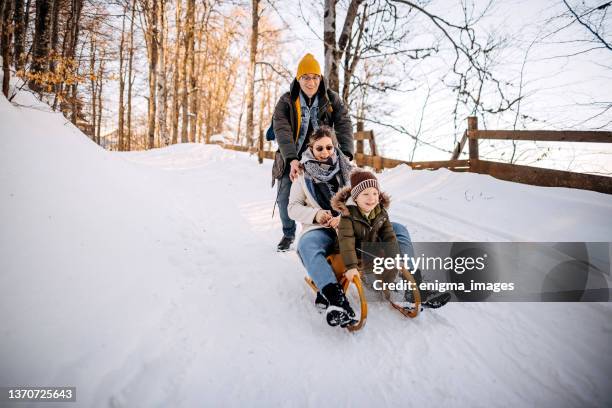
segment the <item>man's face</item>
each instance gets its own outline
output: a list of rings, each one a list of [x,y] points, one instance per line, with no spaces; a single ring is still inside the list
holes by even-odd
[[[321,80],[321,76],[316,74],[303,74],[298,80],[302,91],[311,99],[316,93],[318,89]]]

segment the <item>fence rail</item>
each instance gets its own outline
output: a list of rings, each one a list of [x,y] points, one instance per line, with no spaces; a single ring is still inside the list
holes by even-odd
[[[444,168],[458,172],[470,172],[490,175],[498,179],[532,185],[551,187],[564,187],[582,189],[612,194],[612,177],[565,171],[483,160],[479,156],[478,141],[482,139],[530,141],[564,142],[612,143],[612,132],[604,131],[559,131],[537,130],[530,131],[520,130],[479,130],[477,117],[469,117],[467,121],[467,129],[453,151],[450,160],[412,162],[382,157],[378,153],[373,131],[364,131],[363,122],[359,122],[354,137],[356,145],[355,162],[359,167],[368,166],[378,171],[405,163],[415,170],[433,170]],[[218,143],[227,149],[248,152],[253,154],[257,153],[260,161],[274,158],[274,152],[264,150],[263,133],[259,134],[259,147],[248,147]],[[467,143],[469,151],[467,161],[458,159]],[[369,144],[370,154],[364,154],[364,142]]]

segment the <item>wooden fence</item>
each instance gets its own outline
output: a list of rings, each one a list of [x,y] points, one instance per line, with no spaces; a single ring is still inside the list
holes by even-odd
[[[469,142],[469,171],[482,174],[488,174],[499,179],[533,185],[552,187],[564,187],[591,190],[609,194],[612,194],[612,177],[549,169],[514,164],[494,162],[480,159],[478,148],[478,140],[487,139],[556,142],[573,142],[612,143],[612,132],[602,131],[548,131],[538,130],[530,131],[478,130],[477,117],[469,117],[468,122],[468,128],[452,157],[458,157],[467,138]]]
[[[464,133],[462,138],[456,145],[450,160],[442,161],[430,161],[412,162],[382,157],[378,153],[373,131],[364,131],[362,122],[357,123],[357,131],[354,135],[356,146],[354,160],[359,167],[368,166],[377,171],[387,168],[392,168],[404,163],[416,170],[433,170],[444,168],[458,172],[471,172],[490,175],[499,179],[533,185],[552,187],[564,187],[590,190],[612,194],[612,177],[580,173],[483,160],[479,156],[478,141],[487,139],[533,141],[560,142],[612,143],[612,132],[606,131],[553,131],[535,130],[531,131],[485,130],[478,130],[478,122],[476,117],[468,117],[467,129]],[[274,152],[264,150],[263,133],[259,133],[259,147],[250,147],[222,144],[224,148],[258,154],[260,164],[265,158],[273,160]],[[469,151],[469,159],[465,160],[458,159],[467,142]],[[371,154],[364,154],[364,144],[367,140]]]

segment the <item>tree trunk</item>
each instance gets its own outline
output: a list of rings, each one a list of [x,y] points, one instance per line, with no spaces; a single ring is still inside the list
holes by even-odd
[[[24,4],[23,0],[15,0],[14,22],[15,26],[14,39],[14,64],[16,71],[22,70],[24,66],[25,31],[26,33],[25,21]]]
[[[235,142],[236,144],[240,144],[240,140],[242,125],[242,120],[244,113],[244,108],[246,100],[246,95],[244,92],[243,95],[242,100],[240,106],[240,111],[238,119],[237,133]]]
[[[357,16],[359,7],[364,0],[352,0],[349,4],[338,42],[336,42],[336,8],[337,0],[325,0],[324,21],[324,44],[325,66],[324,71],[328,84],[328,88],[338,93],[340,88],[339,79],[339,67],[342,57],[346,50],[347,46],[350,42],[352,29],[355,20]]]
[[[181,70],[180,63],[180,48],[181,24],[181,8],[182,0],[177,0],[176,11],[176,26],[175,45],[174,62],[173,85],[173,96],[172,129],[172,144],[176,144],[178,140],[179,112],[180,108],[179,99],[180,75]]]
[[[31,0],[27,0],[26,3],[24,19],[24,29],[26,34],[27,34],[29,25],[30,12]]]
[[[247,106],[246,129],[246,135],[248,143],[248,146],[252,146],[254,141],[254,123],[254,82],[256,66],[256,59],[258,39],[259,13],[259,0],[252,0],[252,25],[250,47],[250,59],[247,83]]]
[[[124,7],[124,12],[122,20],[122,26],[121,37],[119,47],[119,93],[118,116],[117,141],[117,151],[124,151],[124,100],[125,78],[124,58],[125,50],[125,23],[127,12],[127,3]]]
[[[96,143],[96,133],[97,125],[96,127],[97,113],[97,83],[95,75],[96,71],[95,66],[96,61],[95,58],[96,53],[95,38],[94,36],[90,36],[90,83],[92,96],[91,117],[91,139]]]
[[[71,36],[69,28],[71,26],[73,19],[72,12],[66,24],[66,28],[63,36],[61,50],[61,58],[65,65],[66,56],[68,55],[68,50],[69,44],[71,40],[70,38]],[[60,81],[60,82],[55,85],[55,94],[52,109],[55,111],[57,108],[58,101],[63,98],[64,90],[64,83]],[[27,26],[27,15],[26,17],[26,28]],[[26,16],[27,14],[27,5],[26,7]]]
[[[101,146],[101,132],[102,112],[102,108],[103,102],[102,98],[103,88],[104,68],[104,64],[105,64],[104,60],[106,56],[104,52],[100,59],[98,81],[99,85],[98,86],[98,90],[97,94],[98,98],[98,102],[97,104],[98,108],[97,131],[96,130],[97,138],[97,143]]]
[[[345,28],[341,36],[339,43],[341,50],[345,57],[344,72],[344,77],[342,91],[342,99],[346,106],[349,106],[349,96],[350,92],[351,78],[356,69],[358,63],[360,59],[359,51],[361,48],[361,44],[367,20],[367,5],[366,3],[361,17],[358,29],[357,39],[354,52],[350,51],[352,46],[350,39],[351,29],[347,28],[347,24],[352,25],[357,13],[357,8],[354,9],[352,14],[353,18],[349,22],[349,17],[351,17],[350,9],[345,24]],[[353,1],[351,5],[359,6],[360,2]],[[344,32],[348,30],[348,34]]]
[[[132,136],[131,132],[132,106],[132,96],[133,74],[134,35],[134,25],[136,4],[136,0],[132,0],[131,8],[130,37],[129,59],[128,64],[128,92],[127,99],[128,97],[127,122],[127,137],[124,148],[128,151],[132,150],[131,149],[131,142]]]
[[[36,0],[35,32],[34,32],[32,56],[32,61],[30,70],[32,74],[37,74],[45,71],[48,65],[48,61],[50,38],[49,22],[50,0]],[[42,88],[37,80],[30,80],[30,88],[36,92],[42,92]]]
[[[166,59],[166,45],[165,41],[166,19],[165,2],[161,0],[158,12],[159,38],[159,55],[158,78],[158,113],[157,111],[159,129],[158,132],[160,146],[169,144],[168,143],[166,118],[167,116],[167,108]]]
[[[189,136],[190,140],[192,143],[196,142],[196,129],[198,113],[197,108],[198,97],[197,76],[195,61],[195,37],[194,33],[195,29],[195,16],[196,12],[195,5],[195,0],[194,5],[192,9],[192,13],[189,17],[189,23],[191,27],[191,39],[189,45],[189,56],[190,66],[189,70],[190,74],[189,91],[190,95]]]
[[[7,0],[0,0],[0,16],[3,16],[4,8],[6,1]],[[4,18],[0,18],[0,36],[3,31]],[[1,39],[0,41],[0,47],[1,45]]]
[[[336,55],[336,0],[325,0],[324,13],[324,56],[325,60],[324,69],[324,75],[327,81],[328,89],[338,92],[339,88],[338,67],[338,61]]]
[[[155,147],[155,135],[156,103],[157,73],[158,49],[158,29],[157,24],[158,4],[158,0],[152,0],[152,5],[147,1],[148,10],[146,10],[149,24],[147,28],[148,45],[149,53],[148,57],[149,79],[148,121],[148,129],[147,133],[148,147],[150,149]]]
[[[71,42],[70,53],[69,58],[74,61],[76,61],[76,51],[80,29],[80,23],[83,4],[83,0],[73,0],[73,4],[72,13],[73,11]],[[71,88],[72,93],[71,100],[72,112],[71,121],[75,126],[77,122],[78,110],[77,89],[78,85],[77,81],[73,81]],[[78,64],[75,62],[74,65],[76,71],[78,71]]]
[[[201,105],[200,101],[204,95],[203,90],[204,87],[202,77],[202,73],[206,71],[207,67],[207,60],[205,52],[208,46],[208,16],[210,16],[208,5],[205,1],[204,4],[204,11],[202,17],[197,20],[201,22],[198,28],[197,41],[198,56],[196,66],[196,85],[197,89],[196,94],[196,99],[193,108],[197,113],[196,133],[198,142],[200,142],[208,144],[210,141],[205,139],[203,131],[203,116],[201,112]],[[203,37],[206,32],[206,38]]]
[[[5,97],[9,98],[10,73],[11,55],[11,48],[12,26],[11,21],[13,10],[13,0],[8,0],[4,5],[4,9],[2,14],[4,23],[3,22],[2,29],[1,47],[3,62],[3,78],[2,91]]]
[[[182,99],[183,119],[183,123],[181,131],[181,143],[186,143],[192,141],[189,134],[189,101],[190,91],[189,87],[190,83],[189,79],[190,79],[189,75],[187,71],[189,67],[189,50],[191,49],[190,45],[193,40],[193,24],[191,23],[194,11],[195,0],[187,0],[187,11],[185,15],[185,27],[184,46],[183,46],[185,54],[183,57],[183,92]]]
[[[183,143],[192,142],[189,133],[188,135],[189,125],[189,108],[188,99],[191,91],[189,88],[189,80],[188,71],[190,54],[189,52],[191,44],[193,40],[193,19],[195,0],[187,0],[186,22],[185,26],[184,47],[183,72],[183,86],[184,86],[182,98],[182,107],[183,119],[181,137],[181,142]]]
[[[261,92],[260,102],[258,134],[258,163],[263,163],[264,136],[264,128],[263,130],[265,104],[269,97],[268,92],[269,94],[268,86],[272,84],[268,77],[264,81],[264,76],[262,71],[261,80],[261,84],[260,88]]]
[[[59,35],[59,18],[60,0],[54,0],[52,6],[51,29],[51,33],[50,48],[51,58],[49,62],[49,69],[51,72],[55,72],[57,64],[57,46]]]

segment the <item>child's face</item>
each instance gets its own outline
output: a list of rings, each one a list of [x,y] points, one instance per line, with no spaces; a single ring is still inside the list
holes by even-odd
[[[359,194],[355,200],[359,208],[364,212],[368,213],[374,209],[379,202],[379,193],[377,189],[373,187],[369,187]]]

